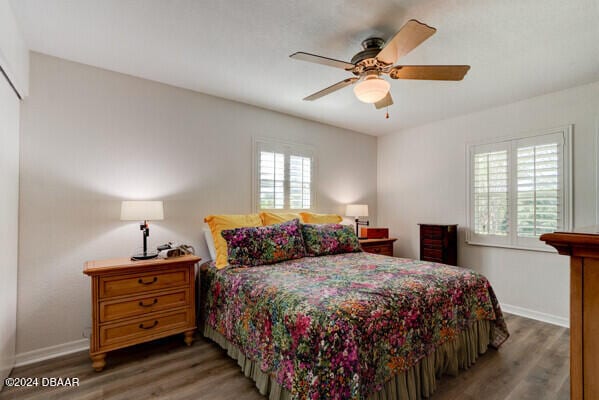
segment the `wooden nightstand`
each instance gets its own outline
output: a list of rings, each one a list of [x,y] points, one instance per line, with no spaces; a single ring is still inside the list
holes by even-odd
[[[132,261],[128,258],[124,258],[85,262],[84,273],[92,277],[91,287],[92,293],[92,330],[90,344],[90,355],[94,369],[99,372],[104,368],[106,352],[178,333],[185,333],[185,342],[188,346],[192,344],[194,332],[196,328],[195,309],[195,264],[202,259],[189,255],[167,259],[156,259],[141,261]]]
[[[393,244],[398,238],[386,238],[384,239],[365,239],[359,240],[361,246],[364,251],[369,253],[385,255],[389,256],[393,256]]]

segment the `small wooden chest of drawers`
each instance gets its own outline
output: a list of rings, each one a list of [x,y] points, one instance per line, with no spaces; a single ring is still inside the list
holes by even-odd
[[[387,238],[383,239],[364,239],[359,241],[363,251],[370,253],[391,256],[393,256],[393,243],[398,239],[394,238]]]
[[[429,261],[452,265],[457,265],[457,229],[458,225],[445,225],[423,224],[419,224],[420,228],[420,259],[424,261]]]
[[[86,262],[84,273],[92,277],[92,330],[90,344],[90,355],[93,361],[92,365],[97,372],[104,368],[106,352],[178,333],[185,333],[185,343],[191,345],[196,326],[195,317],[195,265],[201,258],[193,256],[183,256],[164,260],[158,259],[142,261],[131,261],[126,258]]]

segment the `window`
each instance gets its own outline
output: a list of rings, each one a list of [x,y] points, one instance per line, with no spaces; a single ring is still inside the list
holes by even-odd
[[[313,181],[314,171],[314,158],[310,147],[295,144],[278,142],[261,139],[255,141],[255,157],[256,161],[255,182],[255,200],[257,210],[308,210],[314,207]]]
[[[508,206],[509,202],[508,179],[508,150],[500,150],[498,151],[486,151],[474,154],[473,167],[473,174],[474,180],[473,184],[474,226],[475,233],[485,235],[507,236],[508,232]]]
[[[571,212],[570,144],[571,140],[571,127],[564,127],[536,135],[489,143],[469,146],[469,216],[468,243],[530,249],[550,250],[538,239],[540,235],[557,230],[570,228]]]

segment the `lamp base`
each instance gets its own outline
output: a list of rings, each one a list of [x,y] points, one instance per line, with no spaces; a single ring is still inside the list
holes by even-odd
[[[145,260],[155,258],[159,255],[158,254],[157,252],[146,252],[144,253],[139,253],[132,256],[131,259],[133,261],[141,260]]]

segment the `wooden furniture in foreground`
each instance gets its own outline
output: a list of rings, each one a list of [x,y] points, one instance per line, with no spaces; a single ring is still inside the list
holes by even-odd
[[[420,260],[436,262],[451,265],[457,265],[457,224],[448,225],[428,224],[419,224],[420,228]]]
[[[570,232],[558,232],[542,235],[539,239],[556,248],[560,254],[570,255],[570,386],[571,400],[592,400],[599,399],[599,225]]]
[[[362,250],[369,253],[385,255],[389,256],[393,256],[393,243],[398,239],[394,238],[385,238],[383,239],[367,239],[359,240]]]
[[[189,255],[167,259],[156,259],[140,261],[132,261],[128,258],[123,258],[86,262],[84,272],[92,278],[91,286],[92,294],[92,328],[90,344],[90,355],[94,369],[99,372],[104,368],[106,352],[178,333],[185,333],[185,343],[190,347],[196,326],[195,313],[195,264],[200,261],[199,257]]]

